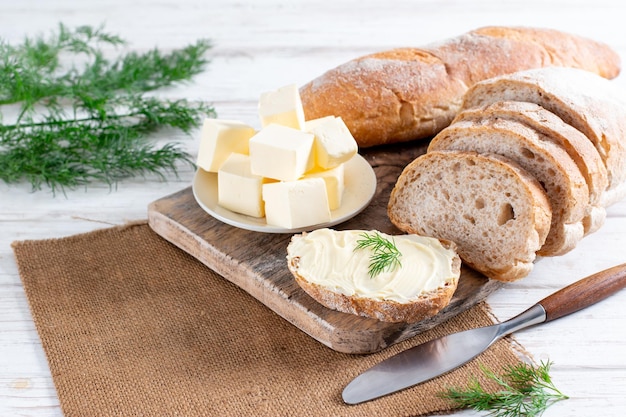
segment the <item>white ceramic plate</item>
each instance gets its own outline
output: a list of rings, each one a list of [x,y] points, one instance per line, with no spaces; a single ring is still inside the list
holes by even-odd
[[[269,233],[293,233],[336,225],[357,215],[370,203],[375,193],[377,182],[375,174],[371,166],[361,155],[357,154],[345,164],[344,179],[345,187],[341,207],[331,212],[331,220],[326,223],[295,229],[291,229],[268,225],[265,218],[258,218],[236,213],[218,205],[217,174],[198,169],[194,177],[192,185],[193,194],[197,202],[203,210],[213,217],[229,225],[248,230]]]

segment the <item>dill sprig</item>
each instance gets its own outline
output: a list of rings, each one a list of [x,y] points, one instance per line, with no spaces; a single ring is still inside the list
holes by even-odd
[[[393,238],[389,239],[386,238],[376,231],[371,234],[365,232],[360,234],[362,239],[357,240],[357,245],[354,250],[366,248],[370,248],[373,252],[370,258],[370,262],[368,266],[368,274],[372,278],[385,271],[391,271],[397,267],[401,267],[400,258],[401,254],[397,247]]]
[[[0,39],[0,105],[17,110],[17,115],[12,121],[0,124],[0,179],[8,183],[28,180],[35,190],[45,184],[53,190],[75,187],[97,181],[113,184],[124,178],[152,173],[165,179],[165,172],[176,172],[180,163],[194,164],[189,155],[173,142],[159,147],[149,141],[149,135],[166,126],[189,133],[206,117],[215,117],[215,110],[205,102],[194,103],[183,100],[162,100],[147,93],[188,80],[203,71],[208,62],[204,55],[212,45],[205,39],[182,48],[164,54],[156,48],[144,53],[129,52],[112,59],[106,58],[114,49],[127,44],[119,36],[105,32],[103,28],[84,26],[71,29],[60,23],[57,31],[47,36],[27,37],[21,44],[11,45]],[[5,121],[0,111],[0,123]]]
[[[486,391],[476,378],[472,379],[466,388],[450,388],[440,396],[451,400],[457,408],[471,408],[477,411],[489,411],[488,416],[499,417],[539,417],[554,402],[568,398],[555,387],[549,375],[551,362],[542,362],[537,368],[525,363],[507,367],[503,375],[499,376],[484,367],[480,367],[486,376],[497,383],[502,389],[494,393]]]

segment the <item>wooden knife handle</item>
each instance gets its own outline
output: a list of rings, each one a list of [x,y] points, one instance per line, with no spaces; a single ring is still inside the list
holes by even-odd
[[[602,271],[580,280],[568,286],[545,298],[538,303],[543,307],[546,313],[546,322],[554,320],[585,308],[604,299],[613,294],[626,287],[626,263]]]

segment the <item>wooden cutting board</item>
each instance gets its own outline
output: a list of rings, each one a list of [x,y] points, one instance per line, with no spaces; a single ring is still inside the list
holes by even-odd
[[[153,202],[148,206],[148,220],[151,227],[156,233],[188,253],[247,292],[288,321],[320,342],[337,351],[362,354],[375,352],[425,331],[473,306],[503,284],[490,280],[464,265],[458,287],[449,305],[436,316],[418,323],[388,323],[331,310],[321,305],[307,295],[295,282],[286,265],[286,249],[292,234],[268,234],[240,229],[223,223],[210,216],[196,203],[191,186],[178,192]],[[334,227],[338,230],[354,229],[373,230],[394,234],[402,233],[388,220],[386,209],[389,195],[403,168],[411,161],[426,150],[426,143],[391,146],[359,151],[372,166],[377,176],[377,187],[375,195],[369,206],[353,219]]]

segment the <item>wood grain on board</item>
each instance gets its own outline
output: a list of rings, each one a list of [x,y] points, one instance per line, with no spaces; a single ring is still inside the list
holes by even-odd
[[[388,323],[331,310],[318,303],[300,289],[287,268],[286,259],[286,249],[292,234],[268,234],[240,229],[223,223],[207,214],[196,202],[190,186],[180,191],[153,202],[148,209],[149,224],[154,231],[247,292],[288,321],[322,343],[337,351],[363,354],[377,351],[429,329],[482,301],[488,295],[500,287],[501,283],[490,280],[464,265],[458,287],[449,305],[436,316],[418,323]],[[339,230],[355,229],[376,230],[391,234],[401,234],[388,219],[386,212],[389,195],[403,168],[411,161],[426,150],[426,143],[408,145],[398,145],[359,151],[372,166],[377,176],[377,187],[375,195],[368,207],[355,217],[333,228]]]

